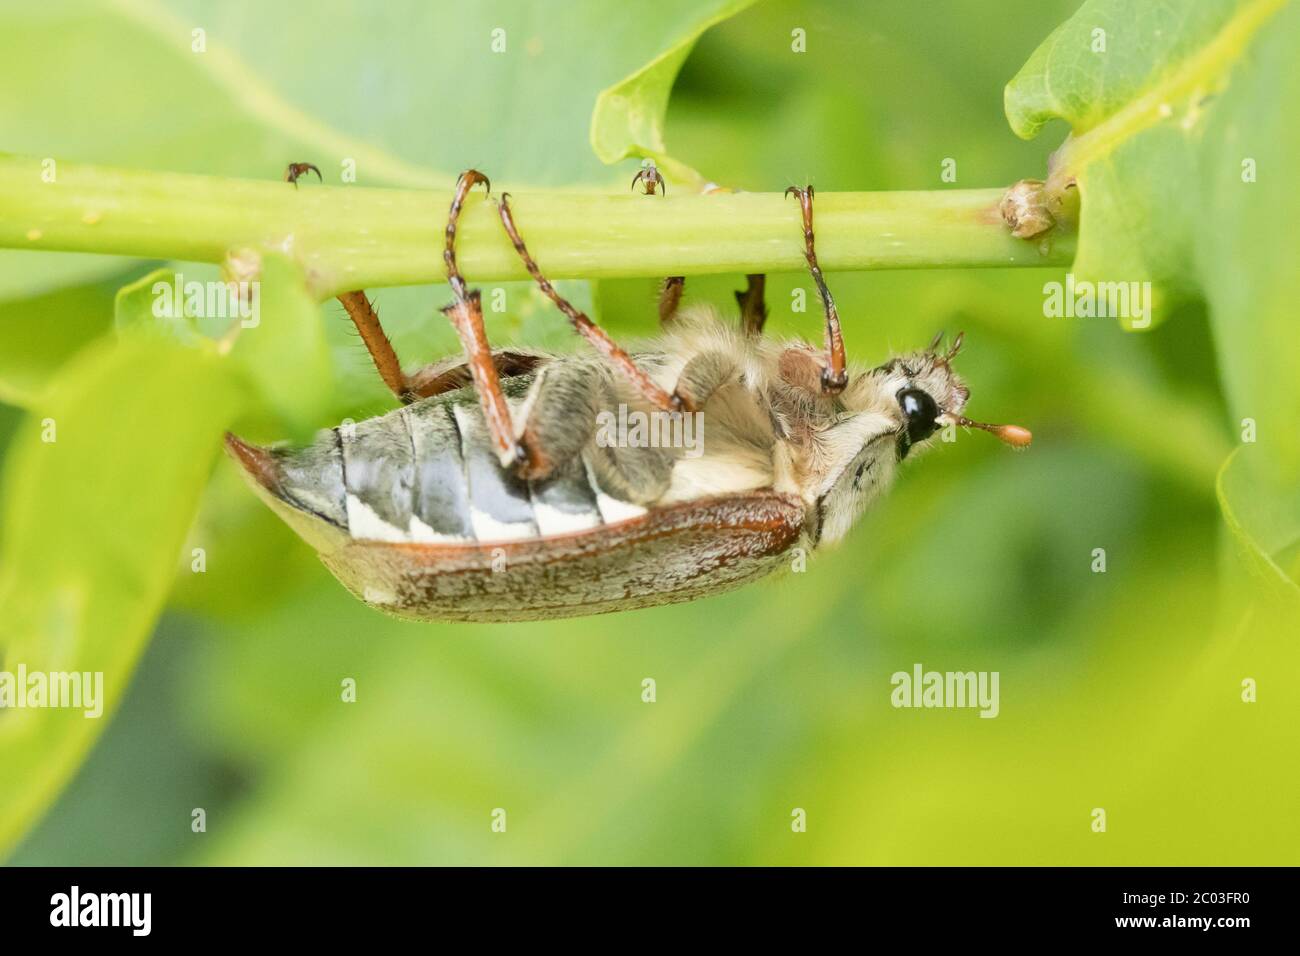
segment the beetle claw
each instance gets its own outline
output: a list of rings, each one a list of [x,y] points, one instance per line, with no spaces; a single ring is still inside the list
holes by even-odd
[[[311,163],[305,162],[294,162],[289,164],[286,168],[284,176],[285,181],[291,183],[297,188],[298,180],[304,175],[309,172],[314,172],[317,176],[319,181],[323,183],[323,177],[318,167]]]

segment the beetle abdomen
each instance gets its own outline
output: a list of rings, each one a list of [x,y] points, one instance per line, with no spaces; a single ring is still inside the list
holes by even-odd
[[[558,463],[555,473],[545,481],[526,482],[499,465],[490,444],[486,423],[474,393],[468,389],[427,399],[359,423],[346,423],[321,434],[306,448],[259,450],[231,438],[231,447],[283,515],[286,506],[300,513],[294,527],[302,531],[302,518],[311,516],[352,540],[397,543],[456,544],[506,542],[579,532],[644,514],[646,510],[603,489],[586,454]],[[527,381],[512,380],[516,397]],[[324,551],[320,535],[306,537]]]
[[[644,513],[644,509],[612,497],[600,487],[585,455],[558,464],[555,473],[545,481],[526,482],[498,464],[478,401],[472,393],[460,392],[420,402],[356,425],[338,429],[347,524],[350,536],[357,540],[427,543],[503,542],[577,532]]]

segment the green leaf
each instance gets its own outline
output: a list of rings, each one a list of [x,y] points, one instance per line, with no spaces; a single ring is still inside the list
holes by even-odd
[[[57,255],[35,250],[2,249],[0,253],[0,302],[38,296],[60,291],[72,286],[93,285],[108,282],[136,267],[136,259],[91,253],[61,253]]]
[[[1209,304],[1220,373],[1228,400],[1232,432],[1239,433],[1252,424],[1257,448],[1273,472],[1300,488],[1300,348],[1296,344],[1296,305],[1300,300],[1300,233],[1289,225],[1300,221],[1300,195],[1294,179],[1295,160],[1300,154],[1300,127],[1291,113],[1278,104],[1300,102],[1300,73],[1295,64],[1295,51],[1300,48],[1300,5],[1292,4],[1270,24],[1236,72],[1203,135],[1200,178],[1194,187],[1202,196],[1193,259]]]
[[[180,0],[54,0],[38,5],[6,4],[0,14],[0,127],[6,130],[4,149],[49,158],[73,158],[143,168],[280,179],[288,161],[313,161],[331,183],[352,172],[358,185],[446,186],[470,163],[503,186],[610,183],[620,179],[591,154],[587,134],[595,95],[670,50],[684,51],[720,8],[740,8],[734,0],[657,0],[650,15],[612,16],[604,0],[541,4],[520,0],[468,4],[455,0],[389,0],[380,9],[364,4],[273,4],[244,0],[198,5]],[[0,288],[22,293],[34,288],[30,263],[3,256],[0,260]],[[64,278],[80,277],[94,262],[67,260]],[[309,31],[310,42],[284,43]]]
[[[1281,483],[1270,473],[1263,455],[1257,447],[1244,445],[1228,457],[1219,473],[1216,488],[1221,509],[1242,562],[1266,591],[1289,602],[1296,614],[1300,614],[1300,585],[1293,573],[1300,568],[1297,558],[1297,547],[1300,543],[1300,487],[1293,483]]]
[[[114,303],[114,327],[119,337],[152,337],[191,347],[199,346],[202,338],[195,322],[196,316],[182,290],[177,292],[178,273],[169,268],[160,268],[122,287],[117,293]]]
[[[44,165],[33,165],[32,188],[58,188],[59,158],[79,158],[138,167],[279,179],[288,160],[313,160],[332,183],[353,167],[358,185],[446,185],[471,161],[487,171],[499,185],[627,182],[593,157],[587,137],[592,104],[599,92],[669,50],[684,52],[725,3],[672,0],[657,3],[653,16],[611,19],[599,0],[541,6],[521,0],[468,5],[451,0],[393,0],[380,11],[364,5],[319,5],[310,11],[311,42],[286,47],[282,40],[305,29],[300,7],[241,0],[198,8],[185,2],[53,0],[38,7],[7,4],[0,13],[0,124],[8,133],[3,148],[50,159],[53,182],[43,181]],[[40,330],[8,325],[8,316],[30,312],[27,296],[121,271],[130,262],[111,257],[0,251],[0,299],[19,298],[0,325],[0,398],[22,402],[68,356],[102,328],[108,312],[42,302]],[[381,296],[382,315],[400,353],[408,363],[441,355],[432,345],[456,344],[426,294],[394,290]],[[316,360],[311,349],[304,369],[282,368],[282,388],[263,374],[279,410],[300,432],[318,396],[298,389]],[[349,378],[372,382],[375,373],[342,321],[329,321],[335,364]],[[504,30],[504,52],[492,52],[493,30]],[[9,327],[25,341],[22,349],[10,348]],[[599,41],[586,42],[591,24],[601,24]],[[195,51],[195,29],[203,30],[203,51]],[[159,121],[158,117],[185,117],[185,124]]]
[[[1275,558],[1282,543],[1259,537],[1267,528],[1295,538],[1296,489],[1300,474],[1300,350],[1285,345],[1294,339],[1294,303],[1300,299],[1300,235],[1282,225],[1300,218],[1300,199],[1289,172],[1300,149],[1300,129],[1278,105],[1300,97],[1300,76],[1294,68],[1294,50],[1300,42],[1300,6],[1276,0],[1199,0],[1178,5],[1135,6],[1110,0],[1091,0],[1044,43],[1006,89],[1006,108],[1014,130],[1032,136],[1052,117],[1069,121],[1072,132],[1055,157],[1047,189],[1064,190],[1076,181],[1082,195],[1078,254],[1073,272],[1094,281],[1151,280],[1173,293],[1207,300],[1232,431],[1251,445],[1249,467],[1241,452],[1228,460],[1219,476],[1218,493],[1226,522],[1262,579],[1295,587]],[[1105,30],[1106,52],[1094,52],[1095,30]]]
[[[1071,126],[1070,136],[1053,158],[1046,189],[1058,199],[1077,186],[1082,203],[1078,252],[1073,271],[1088,281],[1151,281],[1157,285],[1156,319],[1173,299],[1201,292],[1193,267],[1196,238],[1207,229],[1195,198],[1199,151],[1211,118],[1224,109],[1220,96],[1257,33],[1287,0],[1190,0],[1177,4],[1133,4],[1124,0],[1089,0],[1035,51],[1005,90],[1005,109],[1013,130],[1025,139],[1036,135],[1049,120],[1062,119]],[[1128,327],[1145,328],[1151,314],[1124,317]]]
[[[109,331],[111,305],[117,281],[72,287],[66,289],[0,303],[0,401],[27,407],[33,406],[59,367],[91,340]]]
[[[125,694],[134,665],[153,628],[177,568],[178,554],[224,430],[242,403],[238,378],[215,356],[151,340],[98,345],[67,364],[9,444],[3,487],[3,539],[0,546],[0,639],[5,671],[103,673],[103,718],[88,718],[79,710],[45,708],[5,711],[0,719],[0,853],[6,852],[70,777]]]
[[[652,156],[662,163],[666,161],[663,125],[671,90],[679,70],[701,34],[710,27],[752,4],[754,0],[727,0],[700,5],[698,25],[682,29],[679,40],[650,62],[598,95],[591,119],[590,142],[597,157],[604,163],[614,163],[631,156]]]
[[[256,263],[257,272],[242,285],[209,277],[208,271],[188,274],[168,268],[158,269],[120,289],[115,300],[115,326],[119,337],[159,339],[214,352],[228,350],[262,398],[268,411],[300,439],[317,427],[330,404],[334,386],[330,351],[320,307],[309,293],[301,270],[282,253],[244,254]],[[200,333],[198,322],[203,321],[221,345]]]

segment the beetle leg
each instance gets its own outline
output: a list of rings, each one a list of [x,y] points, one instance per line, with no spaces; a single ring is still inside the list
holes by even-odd
[[[361,290],[341,294],[338,298],[357,328],[383,381],[404,404],[458,389],[472,384],[470,365],[461,357],[427,365],[409,376],[402,371],[399,360],[382,326],[372,303]],[[545,360],[544,356],[509,350],[502,350],[493,353],[493,362],[499,377],[509,377],[528,373]]]
[[[680,396],[666,392],[637,366],[629,354],[614,342],[606,332],[558,293],[529,253],[516,227],[510,210],[508,194],[502,194],[498,204],[498,211],[504,227],[523,263],[542,291],[570,320],[576,331],[590,343],[609,365],[621,372],[652,406],[665,411],[689,411],[694,410]]]
[[[543,481],[578,462],[584,451],[591,447],[590,459],[602,488],[624,500],[642,504],[653,502],[667,490],[673,467],[673,452],[663,448],[619,445],[616,428],[601,435],[601,413],[618,408],[619,395],[608,368],[595,359],[575,357],[554,360],[539,370],[522,404],[519,437],[531,453],[528,461],[517,468],[519,476],[531,481]]]
[[[285,181],[292,184],[297,188],[297,184],[299,179],[308,172],[313,172],[318,176],[318,180],[323,182],[323,178],[318,167],[311,163],[305,162],[291,162],[286,168],[284,176]]]
[[[670,486],[676,455],[672,449],[621,441],[619,427],[607,417],[615,415],[620,403],[619,390],[605,366],[589,365],[584,372],[574,370],[563,382],[559,374],[550,384],[542,383],[529,422],[529,430],[535,430],[541,446],[558,462],[563,463],[565,453],[576,457],[584,448],[589,449],[588,460],[600,489],[618,499],[645,506],[651,505],[663,496]],[[567,434],[556,427],[569,416],[577,398],[586,395],[579,403],[586,418],[578,429],[572,425],[560,426],[569,430]],[[606,413],[607,421],[600,421],[601,412]],[[569,370],[556,368],[558,374]]]
[[[361,289],[342,294],[338,297],[357,329],[385,385],[403,402],[409,402],[411,398],[408,394],[407,381],[401,369],[400,362],[389,340],[383,330],[372,304]],[[324,182],[319,167],[309,162],[291,162],[285,167],[284,180],[297,188],[298,180],[309,172],[315,173],[319,180]]]
[[[716,390],[734,378],[740,370],[740,364],[735,356],[720,351],[699,352],[684,365],[675,386],[675,392],[683,396],[697,409],[702,409]]]
[[[741,312],[741,323],[743,331],[748,335],[758,336],[762,333],[769,311],[765,304],[765,274],[748,274],[747,279],[747,288],[743,291],[738,291],[734,293]]]
[[[397,355],[380,322],[372,303],[361,289],[343,294],[338,297],[357,329],[385,385],[404,403],[408,403],[416,397],[411,391],[410,382],[403,372]]]
[[[684,276],[668,276],[662,283],[658,298],[658,314],[661,327],[668,328],[675,317],[684,291]],[[632,181],[633,190],[640,182],[644,195],[653,196],[658,191],[660,195],[666,196],[666,182],[652,160],[647,159]]]
[[[480,181],[490,190],[489,180],[478,171],[470,169],[463,173],[458,179],[449,210],[444,256],[447,277],[455,301],[442,309],[459,336],[473,383],[478,394],[494,450],[503,467],[518,466],[529,458],[526,449],[515,439],[509,408],[501,388],[498,372],[486,335],[478,290],[467,290],[465,282],[458,269],[455,254],[455,237],[459,214],[469,190]]]
[[[670,487],[675,457],[670,449],[650,447],[626,447],[597,444],[590,459],[601,489],[622,500],[645,506],[651,505],[663,496]]]
[[[427,398],[463,388],[472,384],[470,367],[463,357],[455,357],[424,366],[408,377],[408,389],[414,399]],[[505,378],[528,374],[549,360],[547,356],[512,350],[494,350],[493,361],[499,378]]]
[[[792,186],[786,189],[786,195],[795,194],[799,199],[802,217],[806,261],[823,303],[826,323],[825,332],[825,358],[821,375],[821,391],[825,394],[838,394],[847,384],[845,353],[838,314],[832,297],[827,287],[816,258],[813,228],[813,186],[801,187]]]
[[[676,315],[684,289],[684,276],[670,276],[663,280],[658,299],[658,313],[661,326],[666,328],[670,326]]]
[[[521,477],[531,480],[544,480],[554,472],[557,466],[563,466],[577,458],[592,438],[601,409],[611,406],[613,393],[604,368],[592,360],[575,357],[554,360],[538,371],[522,404],[518,436],[530,452],[528,461],[519,466],[518,471]]]

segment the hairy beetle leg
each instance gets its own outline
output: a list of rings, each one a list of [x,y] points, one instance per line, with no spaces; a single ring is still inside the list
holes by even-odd
[[[292,184],[297,188],[298,180],[304,175],[309,172],[314,172],[317,176],[319,181],[323,182],[323,178],[318,167],[311,163],[305,162],[291,162],[286,168],[284,176],[285,181]]]
[[[483,411],[494,451],[503,467],[518,467],[530,459],[529,451],[515,437],[509,407],[501,387],[497,368],[486,334],[478,289],[469,291],[456,263],[455,243],[458,220],[467,195],[474,185],[482,183],[490,194],[490,183],[487,177],[475,169],[464,171],[458,179],[450,206],[445,234],[444,262],[454,301],[441,309],[456,331],[461,342],[469,371]]]
[[[661,327],[667,328],[676,316],[684,289],[684,276],[668,276],[662,283],[658,298],[658,314]],[[666,182],[653,161],[647,158],[631,183],[633,190],[640,183],[646,196],[656,195],[657,187],[660,195],[666,196]]]
[[[361,289],[341,294],[337,297],[357,329],[385,385],[404,403],[412,400],[407,380],[401,368],[399,360],[382,326],[372,303]],[[322,183],[323,178],[318,167],[310,162],[291,162],[286,167],[284,180],[297,188],[298,180],[309,172],[315,173]]]
[[[737,357],[720,351],[705,351],[698,353],[687,361],[679,375],[674,394],[682,396],[689,404],[689,411],[695,411],[703,407],[718,388],[735,378],[742,371]]]
[[[362,289],[342,294],[338,297],[358,331],[384,384],[404,403],[409,403],[416,397],[413,393],[408,378],[402,371],[399,359],[381,324],[373,305]]]
[[[467,298],[466,284],[458,269],[455,253],[456,232],[460,214],[469,191],[479,182],[485,186],[485,194],[490,194],[490,181],[485,175],[474,169],[470,169],[463,172],[458,178],[451,202],[445,233],[444,261],[446,273],[454,295],[458,301]]]
[[[749,335],[758,336],[762,334],[769,311],[765,303],[765,274],[747,274],[747,289],[734,293],[741,312],[741,322],[743,331]]]
[[[825,315],[825,361],[821,375],[821,391],[825,394],[836,394],[842,391],[848,382],[844,347],[838,314],[833,299],[824,279],[816,258],[813,225],[813,186],[804,187],[791,186],[787,188],[785,195],[795,194],[799,200],[802,217],[806,261],[823,303]]]
[[[498,203],[498,210],[501,221],[523,263],[542,291],[570,320],[575,330],[590,343],[608,364],[622,373],[652,406],[665,411],[691,411],[690,403],[680,396],[669,393],[656,384],[634,361],[628,353],[614,342],[604,330],[557,292],[528,251],[515,224],[509,203],[509,195],[503,193]]]
[[[684,276],[671,276],[665,278],[661,286],[658,298],[658,314],[661,327],[669,327],[676,316],[684,289]]]

